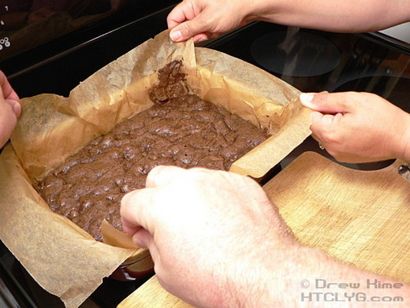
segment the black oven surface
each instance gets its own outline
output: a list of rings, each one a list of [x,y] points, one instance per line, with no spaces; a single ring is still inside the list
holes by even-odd
[[[279,77],[303,91],[366,91],[376,93],[390,100],[408,112],[410,111],[410,46],[396,46],[370,34],[338,34],[287,27],[265,23],[255,23],[205,44],[206,47],[213,48],[242,59],[262,68]],[[154,35],[166,28],[166,17],[170,8],[139,18],[106,31],[65,48],[69,41],[56,43],[55,50],[61,50],[48,57],[36,62],[37,57],[41,57],[35,53],[31,59],[16,63],[17,59],[22,59],[23,53],[3,62],[2,67],[10,77],[12,84],[22,97],[29,96],[45,92],[65,95],[82,80],[103,66]],[[0,242],[0,277],[21,307],[58,307],[62,304],[58,299],[41,289],[6,248]],[[89,307],[113,307],[139,286],[144,280],[139,281],[121,282],[107,278],[85,304]],[[313,150],[325,155],[315,142],[310,138],[281,162],[282,167],[306,150]],[[351,166],[362,169],[377,168],[381,166],[357,166]],[[281,169],[278,165],[269,176],[273,176]],[[41,51],[45,47],[40,46],[36,49]]]
[[[52,55],[80,44],[127,23],[148,15],[170,5],[177,3],[177,0],[159,0],[155,1],[145,0],[136,1],[132,0],[2,0],[0,4],[0,62],[14,57],[13,66],[21,62],[20,67],[24,67],[29,63],[35,63]]]
[[[1,62],[0,67],[10,79],[17,93],[22,97],[31,96],[41,93],[55,93],[61,95],[68,95],[69,91],[79,83],[100,68],[156,34],[166,29],[166,17],[171,8],[169,7],[155,13],[132,20],[127,23],[123,23],[115,28],[102,27],[92,31],[96,36],[89,37],[89,33],[72,33],[80,38],[74,38],[70,36],[56,40],[31,51]]]

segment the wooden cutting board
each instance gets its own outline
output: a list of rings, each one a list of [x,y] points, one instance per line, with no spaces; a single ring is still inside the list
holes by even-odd
[[[362,171],[350,169],[339,165],[313,152],[307,152],[300,156],[263,187],[272,201],[277,205],[284,219],[300,242],[306,245],[319,248],[338,259],[351,263],[360,268],[383,275],[410,284],[410,184],[397,173],[399,161],[384,169],[375,171]],[[153,277],[121,303],[118,307],[190,307],[162,289],[157,279]]]

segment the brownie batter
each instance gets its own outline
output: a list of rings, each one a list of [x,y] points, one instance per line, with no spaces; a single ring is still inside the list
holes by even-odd
[[[155,106],[117,125],[111,132],[92,141],[76,154],[72,156],[61,166],[47,175],[36,187],[38,191],[54,212],[65,216],[88,232],[97,240],[102,240],[100,225],[104,218],[116,228],[122,230],[119,211],[120,201],[125,193],[145,186],[146,175],[156,165],[173,165],[185,168],[200,167],[215,169],[228,170],[233,162],[266,139],[267,134],[250,123],[214,104],[203,101],[197,96],[190,93],[181,69],[181,62],[173,61],[159,71],[159,83],[150,90],[150,97]]]

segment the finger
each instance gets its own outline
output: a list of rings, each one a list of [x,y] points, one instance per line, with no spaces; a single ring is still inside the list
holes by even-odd
[[[141,229],[143,229],[141,226],[137,225],[135,225],[135,223],[128,221],[128,219],[124,217],[121,217],[122,228],[123,232],[128,233],[126,234],[132,235],[134,234]]]
[[[204,33],[202,33],[195,35],[193,38],[194,42],[196,43],[204,41],[209,40],[209,36],[208,35]]]
[[[155,166],[148,174],[146,180],[146,188],[154,188],[168,185],[172,183],[177,179],[182,177],[186,174],[187,170],[179,167],[173,166]]]
[[[20,117],[22,109],[20,103],[18,101],[10,100],[6,100],[5,102],[9,104],[11,107],[17,118]]]
[[[152,235],[146,230],[142,228],[140,228],[132,235],[132,239],[135,244],[139,247],[144,248],[148,248],[152,245],[153,239]]]
[[[132,237],[133,242],[139,247],[144,248],[148,248],[150,252],[152,259],[155,264],[160,261],[160,257],[158,249],[156,245],[153,237],[149,232],[142,228],[136,232]]]
[[[332,128],[332,123],[333,125],[335,116],[327,114],[325,114],[320,117],[319,116],[315,119],[312,122],[312,126],[311,124],[312,131],[326,131]]]
[[[320,121],[323,116],[323,114],[319,112],[315,111],[312,111],[311,116],[312,123],[314,123]]]
[[[121,201],[120,214],[125,227],[124,230],[126,232],[136,232],[140,226],[152,234],[154,234],[155,230],[155,203],[154,201],[155,189],[151,188],[146,188],[144,189],[136,190],[129,193],[124,196]]]
[[[0,98],[3,98],[5,102],[9,104],[17,117],[21,116],[21,106],[19,102],[19,99],[17,95],[12,88],[5,75],[1,70],[0,72]]]
[[[317,112],[313,115],[312,116],[312,124],[310,128],[315,138],[322,142],[324,140],[323,136],[334,128],[336,116],[328,114],[324,114],[324,115]]]
[[[7,78],[3,72],[1,70],[0,72],[0,82],[2,93],[3,94],[5,99],[8,100],[18,101],[19,99],[18,95],[16,93],[13,89]]]
[[[313,139],[317,141],[318,143],[322,143],[321,142],[319,138],[314,132],[314,128],[312,128],[313,124],[318,122],[319,121],[320,121],[323,116],[320,112],[312,111],[311,116],[311,123],[310,130],[312,131],[312,135]]]
[[[207,23],[205,19],[204,14],[200,14],[191,20],[186,21],[176,26],[171,30],[170,35],[171,40],[178,42],[185,41],[195,36],[195,35],[204,33],[208,31]]]
[[[337,113],[334,117],[333,121],[333,125],[337,125],[341,120],[343,118],[343,114],[341,113]]]
[[[332,93],[322,92],[320,93],[302,93],[300,96],[300,100],[302,104],[306,107],[319,112],[324,113],[334,114],[339,113],[346,113],[352,111],[354,104],[351,99],[350,94],[346,93]]]
[[[326,128],[326,129],[330,127],[333,123],[334,121],[335,115],[326,114],[322,114],[321,112],[314,111],[311,116],[312,122],[312,126],[315,127],[321,127],[322,129]],[[341,114],[339,113],[338,113],[339,115]]]
[[[317,123],[320,124],[323,128],[324,129],[329,129],[333,123],[335,116],[333,115],[328,114],[324,114],[320,121]]]
[[[175,6],[173,10],[168,14],[167,19],[167,24],[169,29],[171,29],[183,22],[189,19],[193,18],[191,11],[192,6],[188,6],[187,2],[184,1]],[[189,15],[192,18],[188,18]]]

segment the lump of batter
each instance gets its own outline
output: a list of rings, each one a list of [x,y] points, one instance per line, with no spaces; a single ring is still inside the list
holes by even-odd
[[[104,218],[116,228],[121,230],[121,224],[119,210],[121,198],[126,193],[145,186],[146,175],[156,165],[173,165],[185,168],[202,167],[213,169],[228,170],[233,162],[266,139],[267,134],[250,123],[214,104],[203,101],[197,96],[190,93],[181,69],[182,65],[181,61],[173,61],[159,71],[159,83],[150,90],[150,97],[155,106],[117,125],[111,132],[92,141],[76,154],[67,159],[64,164],[50,173],[40,182],[34,185],[53,211],[68,218],[88,232],[97,240],[102,240],[100,229],[101,222]]]

